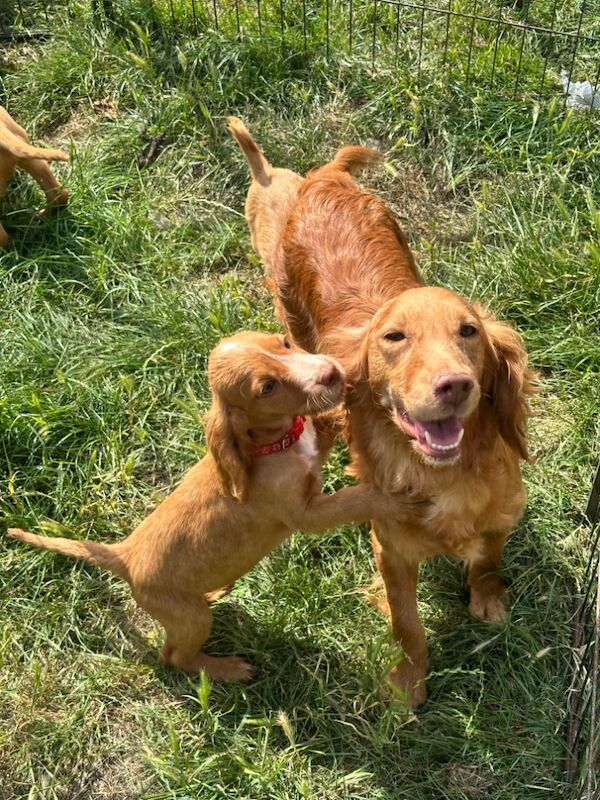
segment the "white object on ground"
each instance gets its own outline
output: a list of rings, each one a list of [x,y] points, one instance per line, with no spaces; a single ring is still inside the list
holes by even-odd
[[[561,70],[561,79],[563,83],[564,92],[569,95],[566,101],[567,108],[580,108],[578,109],[592,108],[600,110],[600,86],[593,88],[589,81],[578,82],[571,82],[565,70]]]

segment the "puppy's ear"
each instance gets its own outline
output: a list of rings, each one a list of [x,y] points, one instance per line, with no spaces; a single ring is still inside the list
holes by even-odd
[[[526,438],[526,424],[529,413],[529,398],[535,391],[534,382],[536,375],[529,367],[527,355],[520,334],[507,324],[500,322],[482,309],[478,308],[490,346],[486,360],[484,383],[484,390],[491,402],[492,410],[499,433],[506,443],[524,460],[530,461]]]
[[[244,454],[243,445],[247,437],[247,421],[246,416],[242,410],[229,408],[222,398],[215,394],[213,398],[213,403],[205,418],[206,422],[206,439],[208,448],[215,460],[222,484],[223,494],[242,502],[247,499],[249,458]]]

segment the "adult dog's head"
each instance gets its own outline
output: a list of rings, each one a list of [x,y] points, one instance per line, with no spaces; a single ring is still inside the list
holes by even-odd
[[[426,464],[438,466],[453,464],[459,460],[465,428],[494,429],[521,458],[528,459],[525,426],[533,374],[527,365],[527,356],[519,334],[455,293],[442,288],[421,287],[408,290],[384,305],[373,317],[361,351],[358,371],[353,377],[367,384],[376,404],[386,410],[396,426],[411,440],[413,449]]]
[[[276,441],[290,429],[295,417],[326,411],[342,402],[345,389],[345,378],[340,366],[333,359],[326,356],[309,354],[295,345],[284,336],[251,331],[245,331],[223,340],[212,352],[209,358],[208,375],[213,397],[213,404],[207,416],[207,445],[217,464],[225,493],[240,500],[244,500],[247,489],[248,469],[255,448],[267,442]]]

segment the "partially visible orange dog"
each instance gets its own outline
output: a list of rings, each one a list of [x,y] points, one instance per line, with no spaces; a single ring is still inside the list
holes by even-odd
[[[327,428],[321,430],[300,415],[322,412],[341,402],[344,392],[343,372],[330,357],[309,355],[280,336],[245,331],[223,341],[210,355],[208,372],[214,399],[207,421],[208,455],[188,472],[177,489],[124,541],[113,545],[39,536],[17,529],[8,530],[8,535],[38,547],[83,559],[106,568],[129,582],[136,602],[165,627],[167,637],[161,652],[163,661],[190,672],[204,670],[217,681],[248,680],[252,671],[249,664],[237,657],[213,657],[200,652],[211,628],[210,598],[244,574],[294,530],[321,531],[346,523],[367,520],[381,509],[397,518],[412,515],[414,507],[407,499],[385,496],[366,484],[344,488],[332,495],[320,494],[322,453],[331,445]]]
[[[5,193],[6,186],[13,176],[17,166],[29,172],[45,192],[47,199],[46,213],[53,208],[66,205],[68,201],[68,191],[62,186],[52,173],[48,165],[47,161],[68,161],[68,156],[64,152],[54,149],[39,148],[32,146],[25,130],[19,126],[6,110],[0,106],[0,196]],[[8,235],[0,222],[0,247],[4,247],[8,242]]]
[[[277,245],[284,227],[297,198],[299,189],[305,179],[288,169],[272,167],[259,149],[242,121],[236,117],[228,117],[228,130],[240,147],[251,169],[252,181],[248,191],[245,207],[246,219],[250,230],[252,245],[265,267],[267,278],[270,278]]]

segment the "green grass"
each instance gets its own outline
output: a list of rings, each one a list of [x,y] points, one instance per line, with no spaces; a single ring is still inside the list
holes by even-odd
[[[251,35],[250,7],[240,3],[245,38],[236,43],[234,10],[222,14],[220,35],[208,29],[196,36],[185,3],[174,3],[178,29],[172,27],[169,6],[128,0],[125,17],[139,25],[116,31],[92,24],[81,2],[66,26],[57,4],[49,42],[6,49],[0,68],[0,99],[37,137],[71,148],[71,164],[59,170],[73,195],[68,211],[41,223],[31,210],[41,204],[38,188],[23,176],[14,181],[1,205],[12,246],[0,256],[0,511],[4,525],[33,526],[111,541],[127,535],[204,452],[201,416],[207,405],[206,356],[219,337],[241,328],[277,327],[242,215],[248,171],[224,127],[224,116],[235,112],[246,120],[273,163],[303,171],[326,160],[341,144],[377,141],[387,155],[387,168],[364,179],[397,211],[427,279],[480,299],[521,329],[542,382],[530,431],[537,464],[526,468],[528,513],[508,544],[503,565],[514,603],[507,627],[496,631],[468,618],[460,565],[440,559],[424,567],[419,599],[431,651],[430,700],[415,719],[380,693],[383,676],[395,656],[387,624],[355,591],[371,581],[374,570],[367,529],[349,527],[318,538],[298,534],[244,578],[216,608],[210,651],[246,655],[257,667],[256,679],[246,687],[212,686],[157,665],[160,630],[134,606],[126,586],[99,570],[3,541],[0,550],[0,798],[203,798],[422,800],[532,800],[564,797],[562,766],[573,597],[582,574],[587,533],[579,521],[597,455],[598,419],[600,268],[599,118],[564,112],[557,84],[560,59],[550,59],[548,81],[557,98],[538,107],[532,99],[544,51],[534,37],[525,41],[523,98],[511,103],[519,38],[505,40],[494,92],[487,84],[494,48],[479,46],[470,88],[459,77],[468,28],[455,31],[456,76],[447,84],[426,59],[417,83],[414,46],[394,69],[394,35],[381,29],[379,70],[370,69],[368,8],[357,12],[357,54],[348,56],[344,28],[332,28],[331,61],[324,58],[324,17],[312,8],[308,54],[304,57],[302,29],[293,26],[301,4],[288,1],[284,49],[278,37],[277,4],[265,3],[263,41]],[[328,490],[342,485],[346,453],[340,446],[325,469]],[[158,133],[165,137],[158,159],[146,168],[136,159]],[[211,6],[196,2],[200,25],[210,25]]]

